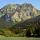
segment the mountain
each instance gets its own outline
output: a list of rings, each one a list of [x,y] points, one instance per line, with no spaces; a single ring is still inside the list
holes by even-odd
[[[28,19],[35,17],[39,15],[40,15],[40,10],[38,10],[35,8],[30,4],[25,3],[23,4],[19,5],[21,4],[9,4],[5,6],[2,8],[1,7],[0,15],[1,13],[4,17],[6,13],[8,15],[10,16],[9,20],[11,17],[11,20],[15,23],[16,23],[27,20]],[[1,15],[1,17],[2,17],[2,16]]]
[[[0,32],[3,32],[2,33],[2,35],[7,36],[23,36],[21,37],[29,35],[31,33],[32,34],[38,34],[39,37],[40,33],[40,10],[37,10],[34,6],[30,4],[25,3],[23,4],[10,4],[6,5],[2,8],[0,10]],[[26,30],[25,31],[25,29],[26,29]],[[24,34],[25,34],[25,35],[24,36]],[[34,35],[34,36],[35,36],[36,35]],[[0,33],[0,34],[1,34],[1,33]]]

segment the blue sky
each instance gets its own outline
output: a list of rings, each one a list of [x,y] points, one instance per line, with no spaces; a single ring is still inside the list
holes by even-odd
[[[1,8],[6,5],[9,4],[19,4],[26,3],[30,3],[36,8],[40,10],[40,0],[0,0],[0,8]]]

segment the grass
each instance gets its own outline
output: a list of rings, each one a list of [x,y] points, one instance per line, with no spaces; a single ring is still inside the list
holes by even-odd
[[[40,40],[40,38],[32,38],[20,37],[0,37],[0,40]]]

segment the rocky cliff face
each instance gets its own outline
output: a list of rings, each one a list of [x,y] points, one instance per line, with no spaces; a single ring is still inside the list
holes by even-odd
[[[9,14],[7,15],[11,16],[11,19],[14,23],[17,22],[25,21],[26,20],[37,16],[40,15],[40,11],[39,11],[36,9],[30,4],[24,4],[18,5],[20,4],[13,4],[15,5],[11,4],[9,4],[7,5],[2,8],[1,9],[0,13],[5,14]],[[10,18],[10,17],[9,16],[9,18]]]

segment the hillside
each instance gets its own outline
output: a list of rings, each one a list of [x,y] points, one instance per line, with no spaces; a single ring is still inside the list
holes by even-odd
[[[18,33],[17,34],[23,32],[24,37],[25,36],[30,36],[28,37],[32,36],[36,37],[40,37],[40,16],[35,16],[37,17],[33,18],[27,20],[23,22],[21,22],[11,27],[11,31],[15,32],[14,31],[16,32],[14,33]],[[20,31],[21,31],[22,32],[20,32]],[[24,36],[24,34],[25,34],[25,35]]]

